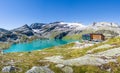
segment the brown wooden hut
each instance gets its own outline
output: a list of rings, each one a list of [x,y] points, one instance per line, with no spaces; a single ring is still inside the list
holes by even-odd
[[[105,36],[102,34],[93,33],[89,34],[86,34],[82,35],[82,39],[84,40],[93,41],[104,41],[105,40]]]
[[[92,33],[91,35],[90,33],[91,40],[96,41],[101,41],[105,40],[105,36],[102,34],[96,34]]]

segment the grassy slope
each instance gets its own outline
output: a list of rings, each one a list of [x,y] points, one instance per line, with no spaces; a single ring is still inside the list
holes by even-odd
[[[89,30],[85,30],[79,34],[68,35],[62,38],[65,39],[70,40],[71,39],[76,40],[80,40],[81,39],[83,34],[86,34],[94,32],[95,31]]]
[[[8,43],[0,43],[0,49],[5,49],[7,48],[12,44]]]
[[[43,66],[49,64],[50,64],[50,69],[51,69],[57,73],[63,73],[60,69],[55,67],[56,64],[47,62],[40,62],[40,60],[44,59],[46,57],[58,55],[62,55],[64,58],[65,59],[76,58],[82,56],[86,54],[88,50],[92,50],[91,49],[104,44],[114,44],[118,45],[114,47],[120,47],[119,42],[120,44],[120,37],[116,37],[116,38],[111,39],[108,41],[97,44],[93,46],[82,49],[69,49],[75,44],[73,43],[67,44],[62,46],[49,48],[47,49],[45,49],[41,51],[34,51],[30,53],[26,52],[22,53],[11,53],[5,54],[2,56],[0,56],[1,57],[3,58],[0,58],[1,61],[0,62],[4,61],[2,62],[5,62],[0,65],[0,68],[2,68],[4,64],[5,67],[5,65],[4,63],[11,61],[9,60],[14,60],[16,62],[15,65],[17,67],[22,68],[22,72],[17,72],[19,73],[23,73],[27,71],[29,69],[34,66]],[[74,69],[74,73],[86,73],[84,72],[93,73],[107,73],[107,71],[103,69],[102,70],[97,66],[85,66],[73,67],[75,66],[71,67]],[[120,57],[118,57],[118,62],[116,66],[116,63],[109,63],[103,66],[106,68],[111,67],[114,73],[119,73],[120,69]],[[110,48],[106,49],[102,49],[92,52],[94,53],[104,51],[110,49],[111,49],[113,48]]]

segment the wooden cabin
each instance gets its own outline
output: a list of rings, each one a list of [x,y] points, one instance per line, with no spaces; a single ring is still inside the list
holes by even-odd
[[[105,36],[102,34],[90,34],[91,36],[91,40],[94,41],[104,41],[105,40]]]
[[[97,34],[91,33],[93,34],[86,34],[82,35],[82,39],[84,40],[91,41],[104,41],[105,40],[105,36],[102,34]]]

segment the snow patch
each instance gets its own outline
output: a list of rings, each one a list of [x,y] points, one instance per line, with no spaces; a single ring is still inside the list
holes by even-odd
[[[75,28],[77,30],[86,28],[86,26],[80,23],[74,23],[64,22],[60,22],[60,24],[65,25],[67,25],[64,27]]]

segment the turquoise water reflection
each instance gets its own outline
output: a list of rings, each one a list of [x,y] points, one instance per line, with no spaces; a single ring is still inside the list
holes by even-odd
[[[11,45],[11,47],[3,51],[4,53],[15,52],[27,52],[35,50],[40,50],[45,48],[49,48],[50,47],[63,45],[74,41],[72,40],[35,40],[29,43],[23,43],[15,44]]]

